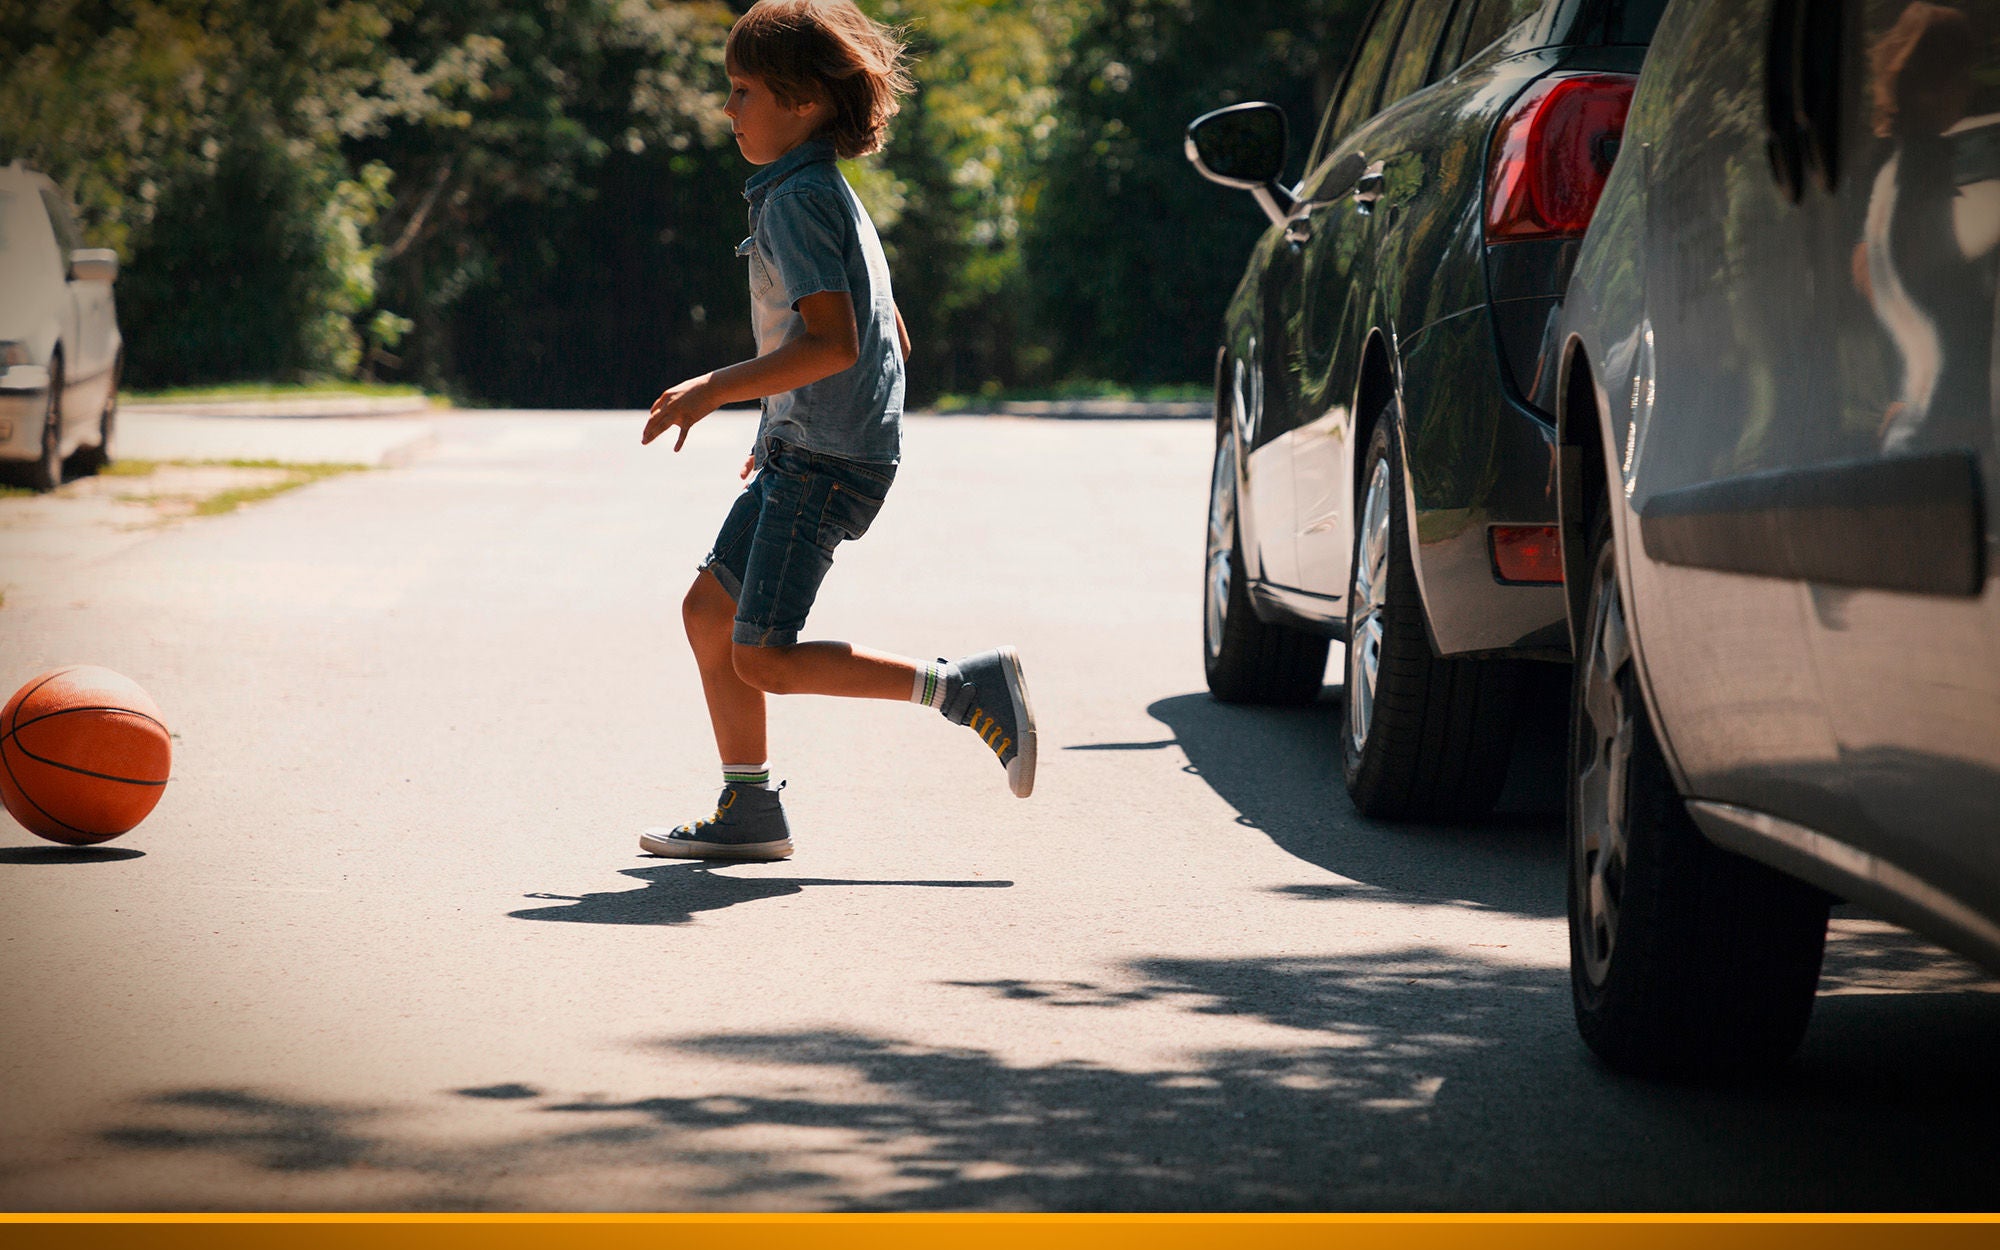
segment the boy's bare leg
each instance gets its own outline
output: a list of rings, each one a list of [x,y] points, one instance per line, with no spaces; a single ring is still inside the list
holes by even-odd
[[[909,701],[919,665],[910,659],[834,641],[815,641],[775,647],[733,645],[734,670],[743,682],[758,690],[778,694],[812,694]]]
[[[695,655],[721,761],[726,764],[757,764],[768,759],[764,692],[739,677],[733,658],[732,628],[737,604],[710,570],[701,571],[683,601],[683,617],[688,638]]]

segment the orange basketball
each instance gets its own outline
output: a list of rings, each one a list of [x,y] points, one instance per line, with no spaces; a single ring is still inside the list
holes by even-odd
[[[111,670],[92,666],[73,666],[42,674],[24,685],[0,711],[0,797],[9,813],[35,835],[63,844],[90,845],[115,837],[138,825],[158,802],[170,774],[170,736],[157,705],[135,682]]]

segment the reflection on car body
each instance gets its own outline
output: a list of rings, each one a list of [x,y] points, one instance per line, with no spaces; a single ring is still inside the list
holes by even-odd
[[[2000,273],[2000,62],[1991,49],[2000,2],[1676,0],[1662,19],[1623,141],[1561,312],[1562,363],[1547,397],[1560,418],[1562,535],[1577,663],[1569,772],[1572,981],[1583,1036],[1613,1064],[1639,1071],[1749,1069],[1776,1063],[1799,1044],[1813,1000],[1830,895],[1857,900],[2000,968],[2000,594],[1994,587],[1996,273]]]

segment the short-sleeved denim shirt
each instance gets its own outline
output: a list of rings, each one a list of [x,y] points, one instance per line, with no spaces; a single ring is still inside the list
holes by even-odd
[[[774,436],[801,448],[866,462],[895,463],[900,459],[900,434],[905,382],[887,262],[874,226],[835,162],[835,150],[823,141],[809,140],[755,173],[746,184],[751,234],[737,249],[748,261],[757,351],[765,354],[805,332],[796,304],[804,297],[826,291],[849,292],[855,309],[859,352],[857,364],[828,378],[765,399],[757,446],[759,463],[768,439]]]

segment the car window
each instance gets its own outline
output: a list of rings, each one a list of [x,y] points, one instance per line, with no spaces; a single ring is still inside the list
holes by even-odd
[[[1649,44],[1668,0],[1611,0],[1607,10],[1604,38],[1605,44]]]
[[[44,188],[41,195],[55,233],[62,258],[66,267],[69,253],[82,247],[83,243],[75,222],[67,207],[57,195]]]
[[[1532,16],[1542,8],[1544,0],[1477,0],[1477,5],[1465,28],[1463,45],[1456,49],[1455,61],[1462,62],[1475,56],[1518,24]]]
[[[1354,56],[1344,88],[1316,147],[1316,156],[1323,158],[1352,130],[1374,113],[1391,51],[1410,5],[1408,0],[1386,0],[1378,6],[1373,23]]]
[[[1381,107],[1385,108],[1415,91],[1430,81],[1430,71],[1441,35],[1455,7],[1451,0],[1427,0],[1414,8],[1406,20],[1391,62],[1392,67],[1382,96]]]

